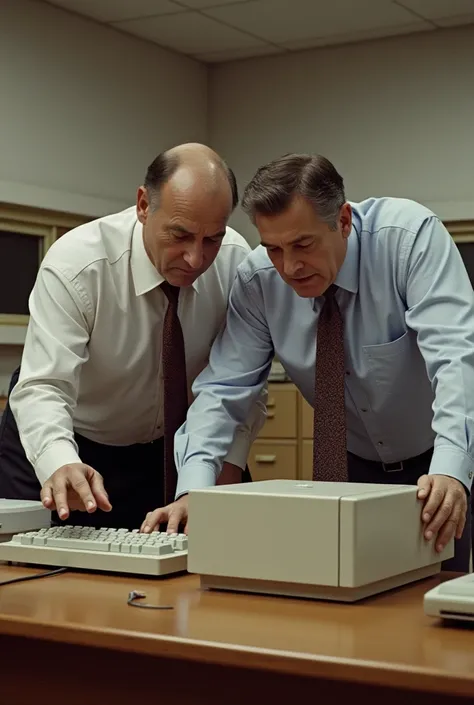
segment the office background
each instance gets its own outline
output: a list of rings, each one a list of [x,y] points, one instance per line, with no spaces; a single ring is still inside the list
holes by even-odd
[[[177,142],[203,140],[220,152],[235,170],[241,189],[260,164],[286,151],[317,151],[332,159],[345,178],[350,200],[383,195],[411,197],[431,207],[442,219],[462,226],[468,233],[474,220],[474,24],[474,4],[468,0],[407,0],[401,4],[383,0],[342,0],[325,3],[326,38],[306,39],[311,0],[292,0],[290,12],[284,0],[219,1],[222,7],[212,9],[212,15],[188,15],[182,6],[179,13],[110,27],[39,0],[0,0],[0,202],[94,217],[131,205],[147,164],[161,150]],[[6,393],[9,378],[21,355],[22,327],[0,325],[0,397]],[[254,229],[239,211],[231,222],[254,245],[257,241]],[[81,3],[97,14],[106,3],[99,0]],[[189,6],[217,5],[219,0],[187,0]],[[151,41],[150,36],[183,52],[190,52],[194,57],[166,49]],[[244,6],[255,8],[249,35]],[[268,2],[275,2],[275,22],[268,22]],[[338,13],[338,31],[331,30],[330,13]],[[305,46],[327,42],[333,45],[301,51]],[[152,2],[134,2],[137,13]],[[147,35],[148,39],[125,34],[125,30]],[[74,0],[63,0],[62,5],[79,6]]]

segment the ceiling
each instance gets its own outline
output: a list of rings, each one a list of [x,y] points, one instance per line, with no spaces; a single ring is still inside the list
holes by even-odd
[[[474,0],[140,0],[45,0],[51,4],[79,14],[162,46],[205,62],[216,62],[289,52],[304,49],[451,27],[474,23]]]

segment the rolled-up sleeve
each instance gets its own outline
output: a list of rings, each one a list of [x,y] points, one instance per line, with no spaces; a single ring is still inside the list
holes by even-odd
[[[263,312],[263,304],[258,285],[253,280],[247,281],[244,265],[239,269],[231,291],[225,325],[213,344],[208,365],[196,379],[193,386],[194,400],[188,411],[186,421],[175,436],[175,458],[178,471],[177,497],[191,490],[215,484],[224,459],[242,467],[243,456],[248,454],[250,444],[263,423],[265,386],[273,356],[273,345]],[[230,453],[233,443],[245,440],[245,447],[242,441],[242,454],[233,461]],[[255,403],[254,420],[248,421]],[[260,394],[261,404],[256,403]]]
[[[474,465],[474,297],[473,290],[459,251],[443,224],[436,217],[427,219],[417,234],[407,260],[406,278],[407,324],[417,332],[418,344],[425,361],[428,374],[434,392],[433,415],[433,429],[436,435],[430,473],[450,476],[459,480],[469,491],[472,484]]]

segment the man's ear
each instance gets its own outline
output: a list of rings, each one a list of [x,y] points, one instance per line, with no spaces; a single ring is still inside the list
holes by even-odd
[[[344,238],[346,239],[349,237],[352,227],[352,209],[349,203],[346,202],[341,209],[341,219],[342,233]]]
[[[137,199],[136,203],[137,217],[140,223],[143,225],[145,224],[147,219],[150,207],[149,199],[147,189],[143,186],[139,186],[137,193]]]

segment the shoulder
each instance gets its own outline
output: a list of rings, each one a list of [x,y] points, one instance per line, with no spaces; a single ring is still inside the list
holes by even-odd
[[[249,244],[242,235],[241,235],[234,229],[228,226],[223,240],[219,254],[226,258],[234,256],[244,259],[252,250]]]
[[[249,283],[253,280],[259,278],[273,278],[276,271],[269,257],[266,249],[262,245],[258,245],[239,267],[239,276],[245,283]]]
[[[132,233],[137,221],[135,206],[121,212],[103,217],[82,225],[66,233],[50,247],[41,264],[41,268],[51,267],[59,271],[68,279],[73,279],[83,272],[99,267],[102,262],[112,264],[120,259],[126,253],[130,251]]]
[[[405,231],[416,235],[424,223],[430,218],[437,219],[436,215],[428,208],[417,202],[409,199],[386,197],[382,198],[370,198],[358,203],[351,203],[356,227],[358,220],[361,233],[382,234],[387,230],[397,231],[401,234]]]

